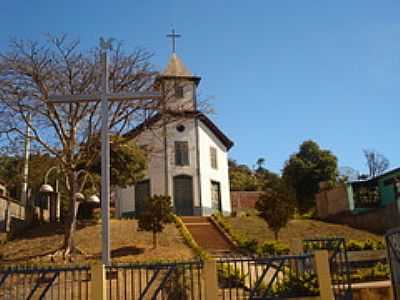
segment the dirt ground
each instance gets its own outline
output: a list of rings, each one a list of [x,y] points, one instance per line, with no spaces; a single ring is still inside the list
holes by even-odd
[[[110,229],[112,253],[112,262],[119,262],[155,261],[166,260],[191,260],[195,255],[191,249],[186,245],[177,228],[172,224],[167,225],[164,232],[159,235],[159,245],[157,249],[152,249],[152,234],[148,232],[137,231],[137,220],[112,220]],[[46,263],[48,262],[65,263],[61,256],[52,256],[51,254],[61,247],[63,242],[63,229],[62,225],[44,224],[30,230],[22,234],[17,238],[4,244],[0,245],[0,264]],[[79,263],[95,261],[101,258],[101,228],[100,224],[79,224],[75,237],[75,245],[82,253],[75,256],[74,262]]]

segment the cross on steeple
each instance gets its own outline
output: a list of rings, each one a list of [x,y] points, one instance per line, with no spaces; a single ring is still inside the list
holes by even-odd
[[[172,42],[172,52],[175,53],[176,51],[176,39],[181,37],[181,35],[176,33],[174,29],[172,29],[171,33],[166,35],[167,38],[171,38]]]

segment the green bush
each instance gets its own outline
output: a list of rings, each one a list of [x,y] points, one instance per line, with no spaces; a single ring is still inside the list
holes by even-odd
[[[352,282],[364,282],[375,281],[386,280],[390,278],[390,269],[388,264],[378,263],[376,265],[370,268],[359,269],[354,273],[352,274],[351,279],[352,277]]]
[[[77,219],[82,220],[89,220],[96,219],[99,217],[94,213],[99,204],[97,203],[90,202],[86,201],[84,201],[79,204],[77,215]]]
[[[364,247],[364,243],[361,241],[355,240],[351,240],[346,243],[346,247],[347,251],[362,251]]]
[[[165,285],[163,289],[163,299],[170,300],[181,300],[188,299],[189,295],[189,285],[190,279],[188,278],[184,278],[186,277],[185,273],[185,269],[178,268],[177,269],[173,271],[169,279]]]
[[[220,214],[213,214],[213,216],[215,220],[228,234],[232,235],[231,231],[231,227],[226,221],[225,223],[224,217]]]
[[[290,272],[284,279],[276,284],[268,291],[266,291],[267,288],[265,284],[260,285],[257,292],[258,295],[265,295],[270,298],[280,298],[278,299],[285,298],[298,297],[319,296],[319,290],[318,281],[316,275],[314,274],[305,273],[301,275],[297,274],[294,272]]]
[[[274,294],[277,295],[286,297],[297,296],[301,295],[302,296],[315,296],[319,295],[319,291],[318,282],[317,278],[315,274],[311,274],[305,273],[304,275],[300,276],[293,272],[291,272],[289,276],[286,278],[274,288]]]
[[[346,243],[346,247],[347,251],[355,251],[374,250],[382,250],[386,248],[384,243],[378,240],[372,239],[369,239],[365,240],[350,240]]]
[[[240,240],[236,240],[240,249],[251,254],[256,254],[258,251],[258,244],[257,240],[253,239],[238,239]]]
[[[288,246],[285,244],[279,241],[265,241],[258,249],[257,253],[261,256],[268,256],[281,255],[285,255],[289,254],[290,250]]]
[[[245,287],[245,281],[246,275],[240,273],[240,272],[241,271],[233,269],[236,267],[232,266],[230,268],[227,264],[222,266],[218,266],[217,273],[218,271],[218,284],[220,288],[240,288]]]

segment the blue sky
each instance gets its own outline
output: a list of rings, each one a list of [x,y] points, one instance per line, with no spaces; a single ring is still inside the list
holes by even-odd
[[[143,47],[155,53],[153,63],[162,70],[170,53],[170,44],[164,35],[173,27],[184,36],[177,42],[177,51],[185,63],[194,73],[203,77],[199,90],[201,99],[211,99],[216,114],[211,116],[236,143],[230,156],[251,166],[259,156],[266,158],[268,168],[280,172],[285,160],[296,150],[303,140],[312,139],[338,156],[340,166],[350,166],[363,172],[366,168],[361,149],[373,147],[391,160],[391,168],[400,166],[399,140],[400,86],[400,2],[381,0],[296,1],[280,0],[273,1],[159,0],[136,1],[70,0],[15,0],[3,1],[0,12],[0,51],[5,49],[10,37],[37,39],[43,39],[45,33],[66,33],[80,38],[84,48],[97,45],[100,36],[113,37],[124,42],[127,49]]]

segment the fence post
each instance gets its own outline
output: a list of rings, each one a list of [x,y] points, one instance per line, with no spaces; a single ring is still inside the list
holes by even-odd
[[[97,300],[106,300],[107,298],[107,291],[105,266],[102,263],[98,262],[91,265],[91,284],[92,282],[91,291],[91,295],[90,299]]]
[[[314,252],[314,256],[317,276],[319,285],[320,295],[320,300],[330,300],[334,299],[332,287],[332,283],[331,278],[329,262],[328,251],[326,250],[318,250]]]
[[[210,300],[217,300],[218,298],[218,284],[217,271],[216,260],[214,259],[209,259],[204,262],[203,270],[202,275],[203,273],[204,287],[205,299]]]

